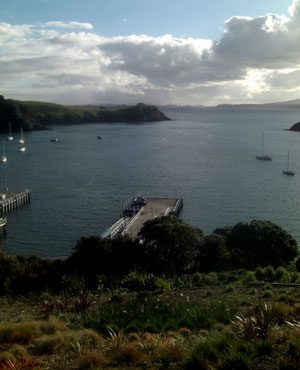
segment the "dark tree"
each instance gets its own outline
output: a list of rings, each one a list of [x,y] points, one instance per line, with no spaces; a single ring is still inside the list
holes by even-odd
[[[296,240],[288,233],[279,226],[269,221],[252,220],[250,223],[239,223],[234,226],[231,233],[227,239],[227,246],[232,258],[233,266],[238,268],[242,267],[250,269],[256,268],[258,266],[264,266],[271,265],[275,267],[282,265],[284,265],[294,259],[298,254],[298,248]]]
[[[202,231],[196,228],[191,226],[174,216],[169,216],[167,217],[157,218],[146,222],[140,231],[139,236],[143,241],[143,246],[145,251],[146,263],[145,269],[152,272],[171,274],[179,274],[193,269],[195,261],[203,235]]]
[[[224,226],[226,227],[216,228],[213,232],[213,234],[220,235],[227,237],[231,234],[232,230],[233,227],[231,226]]]
[[[141,247],[137,242],[133,241],[127,237],[119,237],[111,239],[107,238],[103,239],[97,236],[92,236],[88,237],[82,237],[77,243],[72,254],[67,261],[70,272],[78,274],[84,277],[89,287],[96,287],[98,280],[98,275],[103,274],[110,274],[115,275],[124,274],[139,267],[142,253],[143,251]]]
[[[222,235],[216,235],[212,234],[203,238],[196,261],[197,261],[195,268],[198,271],[204,272],[217,271],[222,271],[226,270],[230,268],[230,254],[227,249],[226,238]]]

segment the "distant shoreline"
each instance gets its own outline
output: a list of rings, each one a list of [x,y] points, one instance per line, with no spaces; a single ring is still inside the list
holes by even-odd
[[[132,123],[168,121],[172,119],[168,117],[155,106],[141,103],[134,106],[119,107],[113,106],[106,107],[102,106],[68,106],[44,102],[22,101],[7,99],[0,95],[0,132],[8,132],[8,127],[10,122],[12,131],[19,131],[21,126],[25,130],[42,130],[47,129],[53,125],[85,124],[88,123]]]

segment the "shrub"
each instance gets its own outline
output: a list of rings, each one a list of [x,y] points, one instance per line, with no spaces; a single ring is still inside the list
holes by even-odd
[[[255,276],[258,281],[263,281],[264,279],[264,269],[260,266],[258,266],[255,270]]]
[[[99,347],[105,343],[104,339],[98,334],[94,331],[90,329],[87,329],[80,331],[77,338],[78,342],[84,349],[88,349],[90,350],[95,349]]]
[[[153,358],[154,356],[154,361],[160,363],[164,369],[167,369],[173,363],[177,363],[182,361],[184,357],[184,352],[182,347],[177,344],[173,343],[169,343],[169,344],[160,345],[156,348]]]
[[[12,354],[12,353],[5,351],[1,351],[0,354],[0,365],[2,368],[8,365],[9,362],[13,362],[12,363],[15,361],[15,357]]]
[[[273,346],[271,342],[267,340],[258,340],[258,341],[254,343],[254,350],[256,354],[258,357],[271,356],[273,351]]]
[[[205,285],[205,275],[201,273],[197,272],[195,272],[194,274],[193,272],[192,278],[192,282],[194,286],[199,287],[204,287]]]
[[[125,363],[128,365],[132,365],[139,364],[143,362],[145,357],[144,355],[139,348],[136,343],[122,343],[124,344],[120,345],[113,357],[117,362],[121,363]]]
[[[8,323],[0,324],[0,343],[15,343],[26,344],[32,340],[36,336],[39,334],[39,328],[37,322],[22,322],[20,323]]]
[[[206,285],[211,286],[217,286],[219,283],[218,276],[215,272],[211,272],[206,275],[205,274],[204,280]]]
[[[104,353],[98,352],[100,351],[92,350],[94,351],[86,352],[80,355],[78,370],[83,370],[100,368],[106,365],[107,361],[107,360],[103,354]]]
[[[169,282],[165,279],[164,278],[156,277],[152,274],[149,274],[136,271],[132,271],[126,276],[124,278],[121,283],[122,286],[130,291],[143,291],[147,290],[168,289],[170,286]]]
[[[285,276],[289,274],[288,273],[284,267],[281,266],[277,268],[274,274],[274,281],[281,282],[289,282],[287,281],[283,281],[285,280]]]
[[[256,282],[256,276],[255,272],[249,271],[248,270],[245,274],[244,278],[242,280],[243,283],[247,285],[251,283]]]
[[[13,358],[20,359],[27,359],[29,356],[28,352],[26,348],[26,347],[17,344],[13,344],[10,349],[10,353],[15,357]]]
[[[222,332],[222,334],[218,333],[217,335],[206,336],[206,338],[200,337],[198,341],[195,343],[189,358],[185,361],[184,368],[189,370],[204,369],[206,370],[214,368],[211,364],[218,362],[221,357],[231,349],[231,339],[229,333]]]
[[[273,282],[275,277],[275,272],[273,267],[269,265],[270,266],[265,267],[264,272],[264,280],[268,282]]]
[[[58,331],[63,332],[67,330],[67,327],[65,323],[57,319],[53,318],[50,318],[52,319],[45,321],[47,320],[42,321],[39,323],[39,327],[42,333],[47,334],[49,335],[54,334]]]
[[[268,290],[266,290],[262,296],[264,298],[268,299],[273,297],[273,295],[272,291]]]
[[[53,354],[67,344],[64,337],[60,334],[56,334],[52,336],[43,336],[37,339],[33,342],[33,352],[38,355],[40,355]]]
[[[251,362],[250,358],[246,355],[241,353],[231,353],[226,356],[225,356],[223,360],[218,368],[220,370],[250,370],[251,366]]]
[[[268,336],[273,326],[274,314],[274,305],[270,306],[266,304],[260,304],[254,308],[253,312],[250,311],[247,313],[236,316],[237,320],[235,323],[236,333],[244,338],[244,339],[249,340],[260,338],[261,339],[266,339]]]

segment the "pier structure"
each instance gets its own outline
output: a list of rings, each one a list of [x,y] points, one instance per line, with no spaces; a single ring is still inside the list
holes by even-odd
[[[30,192],[27,188],[26,190],[19,193],[12,193],[10,192],[0,193],[0,217],[2,217],[14,211],[19,208],[24,206],[30,203]]]
[[[7,222],[6,218],[2,217],[0,219],[0,239],[4,238],[6,237],[7,229]]]
[[[178,215],[183,207],[183,202],[182,198],[144,198],[140,196],[131,201],[123,211],[123,216],[114,223],[103,235],[103,237],[114,237],[117,235],[128,235],[130,238],[135,239],[145,222],[154,218],[167,216],[170,215]]]

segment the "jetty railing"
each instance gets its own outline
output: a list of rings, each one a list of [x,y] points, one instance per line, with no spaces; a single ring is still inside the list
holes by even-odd
[[[125,235],[127,234],[129,230],[132,226],[143,211],[144,209],[144,208],[143,206],[130,221],[123,231],[122,231],[121,235]]]
[[[183,206],[183,202],[182,198],[179,198],[176,203],[171,213],[176,215],[179,214],[179,213],[181,210]]]
[[[126,218],[121,218],[114,224],[110,227],[107,234],[103,236],[105,237],[107,236],[112,238],[122,231],[126,226]]]

